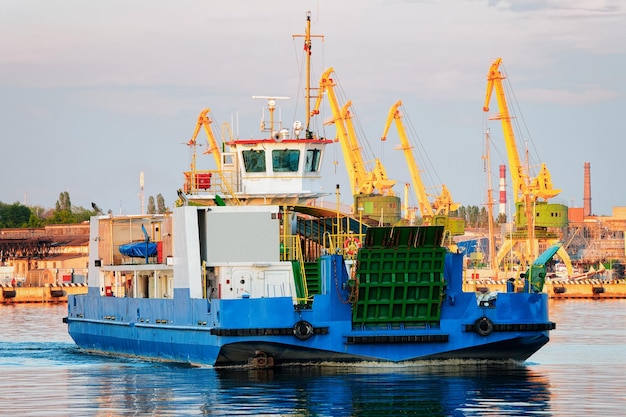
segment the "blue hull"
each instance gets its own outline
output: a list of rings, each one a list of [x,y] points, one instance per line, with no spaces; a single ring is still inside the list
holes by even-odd
[[[441,306],[441,319],[437,325],[411,326],[353,326],[351,305],[344,302],[349,293],[340,287],[335,291],[335,282],[345,282],[348,278],[345,269],[333,274],[334,264],[343,266],[342,257],[334,255],[322,258],[325,283],[334,290],[324,294],[316,294],[310,308],[294,309],[292,298],[193,299],[185,289],[175,290],[173,299],[153,299],[102,297],[97,289],[91,288],[88,294],[69,297],[67,322],[70,335],[81,348],[91,352],[139,357],[154,360],[218,366],[245,365],[260,351],[272,358],[274,364],[322,362],[386,361],[395,362],[436,359],[525,360],[549,341],[548,333],[555,325],[548,320],[547,293],[499,293],[494,301],[479,305],[476,294],[459,292],[458,285],[450,285]]]

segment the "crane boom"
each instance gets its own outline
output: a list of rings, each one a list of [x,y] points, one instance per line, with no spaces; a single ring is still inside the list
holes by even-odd
[[[431,204],[423,182],[421,176],[404,124],[402,121],[402,115],[400,108],[403,101],[399,100],[390,108],[381,140],[385,141],[391,125],[394,120],[401,145],[401,150],[403,151],[411,177],[412,182],[418,202],[418,206],[422,217],[423,224],[427,225],[431,224],[444,226],[445,235],[447,240],[449,241],[448,246],[452,247],[454,244],[451,237],[457,235],[462,235],[465,229],[464,220],[459,218],[453,218],[449,217],[450,211],[458,210],[459,204],[453,202],[450,192],[445,185],[442,185],[442,190],[441,195],[437,196],[434,202]]]
[[[450,212],[458,209],[460,204],[453,202],[451,194],[448,188],[442,184],[441,194],[435,198],[435,201],[431,204],[419,171],[405,127],[402,121],[402,115],[400,108],[403,101],[399,100],[390,108],[381,140],[385,140],[392,123],[394,120],[397,129],[401,144],[401,149],[404,153],[415,191],[420,211],[424,218],[431,219],[436,215],[442,215],[447,216]]]
[[[376,158],[371,172],[366,169],[361,150],[352,120],[352,116],[349,108],[352,102],[348,100],[341,109],[334,88],[336,84],[330,76],[334,70],[331,66],[321,75],[319,93],[314,108],[311,113],[315,115],[319,114],[322,97],[326,93],[333,116],[333,120],[337,131],[337,138],[341,145],[353,195],[362,194],[372,194],[378,189],[382,195],[394,196],[392,188],[397,181],[388,179],[384,165]]]
[[[483,108],[483,112],[488,112],[492,93],[495,88],[496,96],[500,113],[491,118],[501,121],[511,174],[514,198],[514,202],[521,201],[521,196],[528,184],[528,176],[521,162],[519,154],[516,145],[513,129],[502,82],[505,78],[499,70],[501,58],[497,58],[491,65],[487,77],[487,85],[485,101]]]
[[[331,76],[334,69],[330,66],[322,75],[320,79],[320,86],[318,95],[313,109],[311,112],[311,116],[319,114],[319,108],[325,91],[327,93],[332,114],[337,133],[337,138],[341,146],[352,191],[355,195],[356,174],[357,170],[355,161],[352,155],[349,143],[348,134],[345,125],[341,116],[341,112],[333,87],[335,84]]]
[[[487,78],[487,85],[486,94],[483,111],[488,112],[493,90],[495,89],[499,112],[500,113],[490,118],[501,121],[507,152],[512,181],[513,191],[513,195],[515,203],[522,202],[527,195],[532,195],[533,199],[541,198],[546,199],[552,198],[559,194],[561,190],[555,189],[552,186],[550,174],[545,164],[543,164],[537,177],[532,179],[522,163],[517,148],[506,98],[502,81],[506,78],[499,69],[502,59],[498,58],[491,63]]]
[[[372,194],[373,188],[371,178],[366,171],[364,162],[361,151],[361,147],[356,139],[356,135],[353,123],[351,122],[352,115],[349,109],[352,104],[351,100],[348,99],[340,111],[340,117],[336,119],[345,126],[346,132],[345,139],[347,143],[348,153],[345,157],[346,161],[350,161],[354,173],[353,194]]]
[[[217,170],[221,170],[221,153],[216,139],[211,127],[212,120],[207,116],[211,109],[207,108],[200,112],[194,132],[191,139],[189,140],[188,145],[195,145],[200,130],[202,127],[205,131],[207,138],[208,147],[204,154],[213,154],[217,166]]]
[[[385,140],[392,123],[394,120],[397,129],[401,144],[401,150],[403,150],[410,173],[420,212],[423,218],[428,221],[431,221],[435,214],[427,195],[419,170],[412,151],[412,147],[409,142],[404,126],[401,120],[402,116],[399,108],[402,104],[402,100],[398,100],[390,109],[388,115],[386,123],[381,140]]]
[[[341,110],[341,119],[343,119],[347,129],[349,146],[351,150],[351,156],[355,159],[356,174],[357,178],[356,187],[356,194],[371,194],[376,190],[380,190],[381,194],[391,196],[395,195],[392,188],[397,181],[388,179],[385,167],[379,159],[375,158],[373,162],[374,165],[372,171],[367,171],[366,164],[363,159],[361,146],[359,144],[358,140],[352,119],[352,114],[349,109],[352,103],[349,99]]]

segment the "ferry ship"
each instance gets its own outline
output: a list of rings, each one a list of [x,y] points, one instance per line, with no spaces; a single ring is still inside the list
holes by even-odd
[[[69,295],[66,321],[71,338],[83,351],[197,365],[269,367],[288,364],[373,361],[401,363],[419,360],[462,359],[524,361],[547,343],[555,324],[548,319],[548,296],[541,291],[546,264],[556,250],[545,252],[525,275],[527,284],[522,292],[513,286],[506,292],[463,292],[463,255],[447,247],[443,225],[414,226],[379,213],[376,196],[360,195],[360,204],[366,208],[356,216],[321,206],[321,169],[325,148],[334,141],[315,136],[307,124],[295,123],[292,129],[274,129],[273,120],[267,134],[257,139],[229,139],[225,153],[212,146],[218,170],[196,171],[195,156],[179,193],[180,205],[163,214],[95,215],[90,222],[90,252],[87,294]],[[202,112],[190,145],[194,145],[197,132],[210,121],[207,110]],[[304,50],[310,57],[310,15],[308,15]],[[271,115],[276,97],[267,97]],[[212,133],[207,129],[210,144],[216,145]]]

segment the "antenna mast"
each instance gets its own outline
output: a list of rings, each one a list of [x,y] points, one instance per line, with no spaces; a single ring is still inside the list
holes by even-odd
[[[324,35],[311,35],[311,12],[307,10],[306,19],[306,30],[304,35],[293,35],[293,38],[300,37],[305,37],[304,45],[304,49],[306,52],[306,85],[305,92],[306,114],[306,137],[310,139],[312,137],[312,133],[310,129],[311,97],[311,63],[311,38],[324,38]]]
[[[493,199],[491,175],[491,168],[489,144],[490,140],[490,132],[488,128],[485,135],[486,139],[486,156],[485,154],[488,184],[487,197],[488,216],[489,246],[489,263],[494,275],[495,280],[498,278],[499,266],[496,261],[495,240],[495,236],[493,216]]]

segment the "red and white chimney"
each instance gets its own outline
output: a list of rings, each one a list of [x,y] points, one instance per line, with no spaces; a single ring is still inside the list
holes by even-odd
[[[506,165],[500,165],[499,168],[499,215],[506,215]]]

